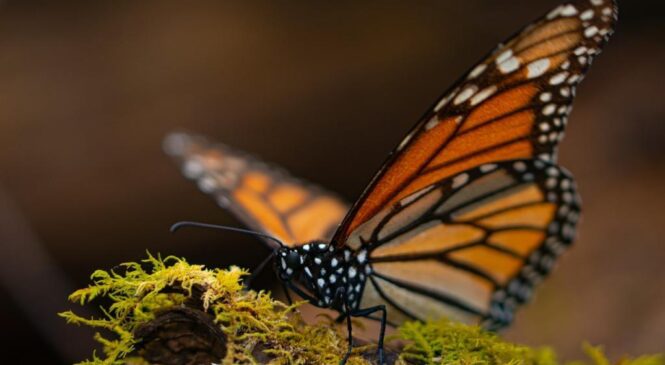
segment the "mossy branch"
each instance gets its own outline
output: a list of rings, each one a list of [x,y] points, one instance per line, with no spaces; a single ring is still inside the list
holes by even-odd
[[[244,290],[240,281],[247,271],[234,267],[227,269],[208,269],[171,256],[164,258],[149,255],[142,263],[122,263],[120,272],[98,270],[91,275],[92,285],[73,293],[69,299],[82,305],[103,297],[109,299],[111,304],[102,308],[103,318],[83,318],[70,311],[59,314],[70,323],[94,327],[106,334],[96,333],[95,338],[102,346],[104,357],[93,356],[80,364],[101,365],[130,364],[192,364],[211,363],[234,364],[337,364],[347,349],[346,338],[331,321],[324,319],[315,324],[305,324],[296,309],[303,303],[287,305],[272,298],[269,293]],[[495,335],[474,327],[442,320],[428,323],[412,322],[404,324],[395,336],[388,358],[390,364],[427,364],[466,365],[477,364],[558,365],[554,352],[549,349],[535,349],[503,341]],[[356,347],[348,365],[366,365],[375,363],[375,345]],[[586,346],[589,362],[575,362],[570,365],[610,365],[601,348]],[[635,359],[622,359],[618,365],[664,365],[663,356],[648,356]]]

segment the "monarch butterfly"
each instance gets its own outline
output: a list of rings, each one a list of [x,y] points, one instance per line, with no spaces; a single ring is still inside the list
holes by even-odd
[[[530,297],[534,285],[550,272],[557,258],[572,242],[580,213],[580,201],[572,175],[556,164],[558,143],[562,141],[576,87],[612,33],[617,17],[617,6],[613,0],[576,0],[560,5],[498,47],[462,77],[445,95],[437,100],[391,154],[354,205],[349,205],[334,195],[230,147],[210,143],[200,137],[179,133],[165,138],[164,149],[179,161],[185,176],[198,182],[198,187],[260,234],[272,249],[278,278],[290,289],[315,306],[337,309],[348,322],[349,350],[342,362],[346,361],[352,348],[350,316],[364,316],[382,321],[378,344],[379,363],[383,363],[383,340],[386,322],[397,324],[407,319],[425,319],[443,316],[482,325],[494,331],[512,322],[514,309]]]

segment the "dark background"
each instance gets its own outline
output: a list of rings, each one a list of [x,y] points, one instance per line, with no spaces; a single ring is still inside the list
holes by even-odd
[[[350,201],[356,197],[391,149],[438,95],[497,43],[558,3],[554,0],[467,0],[403,2],[253,2],[241,3],[150,1],[6,1],[0,4],[0,300],[0,318],[4,360],[16,355],[29,362],[64,363],[90,355],[90,331],[65,325],[54,313],[77,305],[64,302],[69,291],[88,284],[88,275],[95,269],[142,258],[147,250],[186,257],[192,262],[216,266],[237,264],[251,268],[268,253],[257,240],[229,233],[190,231],[169,235],[168,226],[181,218],[233,225],[240,224],[184,179],[161,151],[161,138],[174,129],[187,129],[252,152],[340,193]],[[580,88],[566,139],[560,150],[560,162],[576,175],[584,202],[584,216],[577,244],[506,333],[507,338],[534,345],[552,345],[566,359],[579,357],[582,340],[606,345],[611,355],[665,351],[665,134],[663,93],[665,54],[665,23],[658,1],[623,1],[617,33]],[[268,287],[270,276],[266,274],[261,285]]]

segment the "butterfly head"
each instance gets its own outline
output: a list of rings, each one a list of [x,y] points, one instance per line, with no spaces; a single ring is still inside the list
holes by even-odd
[[[298,276],[304,269],[307,263],[312,260],[320,259],[329,254],[331,250],[329,245],[325,243],[313,242],[301,246],[293,247],[282,247],[277,250],[276,254],[277,258],[276,263],[276,269],[281,280],[285,281],[289,281]]]
[[[280,248],[278,251],[277,269],[279,276],[281,280],[286,281],[291,280],[295,274],[301,270],[304,259],[300,255],[297,250],[290,248]]]

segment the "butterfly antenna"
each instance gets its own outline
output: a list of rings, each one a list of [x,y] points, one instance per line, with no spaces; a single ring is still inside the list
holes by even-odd
[[[181,221],[174,224],[170,227],[170,231],[174,233],[178,230],[183,227],[194,227],[214,229],[229,231],[251,235],[256,236],[276,242],[280,247],[285,247],[285,244],[275,237],[259,232],[254,231],[240,228],[220,225],[199,222],[187,221]],[[269,258],[272,258],[272,254]]]

